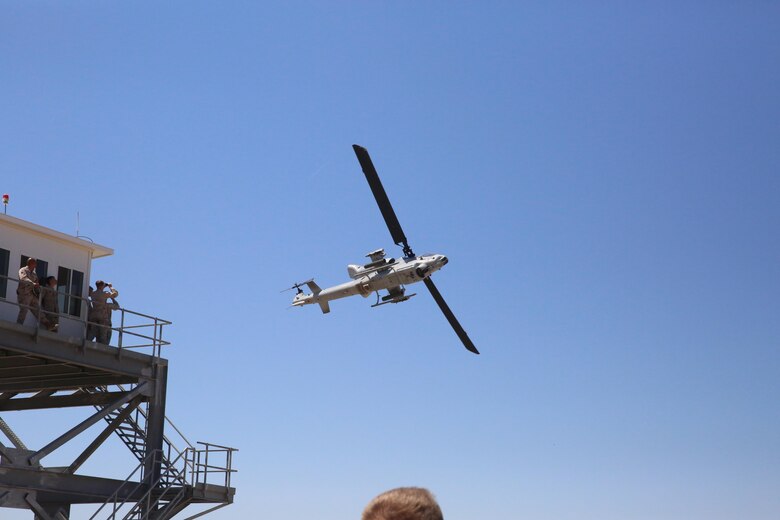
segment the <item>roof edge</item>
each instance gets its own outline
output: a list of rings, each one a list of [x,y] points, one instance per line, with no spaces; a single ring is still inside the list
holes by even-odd
[[[114,255],[114,250],[108,247],[54,230],[19,218],[4,214],[0,214],[0,223],[6,224],[29,231],[31,231],[39,235],[91,251],[92,253],[92,258],[99,258]]]

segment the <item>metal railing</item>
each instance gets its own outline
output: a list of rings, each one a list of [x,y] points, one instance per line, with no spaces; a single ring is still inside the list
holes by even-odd
[[[172,421],[171,419],[166,416],[164,418],[166,423],[173,429],[178,436],[180,440],[184,442],[188,448],[194,449],[193,445],[181,431]],[[164,434],[163,436],[164,444],[169,445],[167,452],[167,456],[170,460],[173,451],[177,456],[181,454],[182,450],[178,449],[176,445],[169,437]],[[143,423],[145,424],[148,419],[148,415],[146,410],[140,406],[134,412],[136,423],[141,424],[138,417],[143,417]],[[122,384],[115,385],[123,392],[129,391]],[[96,387],[103,392],[109,391],[108,386]]]
[[[228,496],[232,474],[238,471],[232,468],[233,454],[237,449],[201,442],[197,442],[205,448],[187,448],[171,461],[163,470],[154,482],[150,482],[144,472],[146,461],[141,461],[114,493],[93,513],[89,520],[94,520],[108,506],[106,520],[144,518],[151,512],[159,512],[159,507],[174,507],[182,501],[189,490],[208,484],[225,488],[225,506],[229,501]],[[161,450],[154,450],[147,455],[147,459],[151,459],[153,465],[162,463],[165,457]],[[137,499],[120,498],[120,494]]]
[[[110,504],[111,510],[108,518],[115,518],[117,514],[129,501],[128,499],[120,499],[120,493],[125,493],[129,496],[135,495],[142,489],[145,484],[145,480],[143,474],[143,469],[145,465],[145,461],[141,461],[109,498],[93,513],[89,520],[94,520],[103,509]],[[162,455],[156,449],[147,456],[155,461]],[[134,480],[137,474],[139,477],[139,481]]]
[[[161,515],[159,510],[168,507],[174,507],[183,500],[187,492],[187,485],[183,470],[178,462],[187,455],[182,454],[170,463],[167,467],[163,467],[157,479],[149,485],[147,490],[134,506],[122,519],[129,519],[135,518],[144,519],[150,516],[167,518],[167,515]],[[177,482],[173,486],[171,482]]]
[[[36,333],[44,328],[44,320],[51,321],[55,316],[58,322],[65,320],[81,323],[80,338],[85,344],[94,338],[98,331],[109,336],[107,344],[111,344],[111,339],[116,339],[115,345],[120,351],[124,349],[134,349],[151,348],[153,357],[160,357],[162,347],[171,343],[163,339],[163,328],[173,323],[161,318],[119,307],[108,313],[119,313],[119,326],[113,326],[115,314],[111,319],[111,324],[95,321],[90,321],[89,314],[92,304],[89,298],[57,291],[48,287],[40,286],[38,293],[38,308],[27,305],[23,305],[8,298],[0,298],[0,302],[19,308],[26,308],[28,313],[37,312]],[[64,296],[68,307],[74,300],[78,301],[78,316],[73,315],[60,309],[58,313],[44,309],[41,305],[45,291],[55,292],[57,298]],[[0,275],[0,280],[6,280],[6,291],[10,286],[7,281],[20,283],[19,279],[7,276]]]
[[[197,449],[187,448],[187,467],[189,471],[188,480],[193,486],[210,484],[230,488],[232,474],[238,471],[232,468],[233,455],[238,449],[198,441],[197,444],[202,445],[204,449]]]

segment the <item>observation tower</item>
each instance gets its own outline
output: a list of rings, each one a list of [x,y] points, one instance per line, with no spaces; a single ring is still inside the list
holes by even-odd
[[[88,340],[89,314],[88,291],[92,260],[114,254],[112,249],[0,213],[0,508],[30,509],[35,520],[70,520],[72,505],[88,505],[77,514],[91,520],[136,520],[193,519],[233,503],[235,488],[231,486],[234,448],[201,442],[192,444],[166,417],[168,360],[161,355],[169,343],[163,339],[163,331],[172,323],[148,313],[121,308],[114,311],[108,345]],[[29,312],[23,325],[17,323],[19,308],[16,295],[18,271],[30,257],[37,259],[36,271],[43,287],[46,276],[56,276],[59,329],[50,332]],[[46,423],[38,426],[51,440],[44,446],[27,446],[23,430],[13,431],[11,413],[74,407],[85,409],[64,432]],[[117,436],[132,455],[125,479],[83,474],[80,469],[91,457],[103,461],[112,446],[102,446],[111,436]],[[45,459],[78,436],[82,441],[87,432],[91,440],[67,466],[49,467]],[[184,510],[189,506],[201,504],[196,513]]]

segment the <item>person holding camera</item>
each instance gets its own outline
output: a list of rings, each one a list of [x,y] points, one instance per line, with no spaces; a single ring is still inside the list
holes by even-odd
[[[98,279],[95,291],[90,290],[91,306],[88,318],[93,328],[95,340],[100,343],[108,345],[111,335],[111,313],[113,309],[113,305],[108,303],[108,300],[117,298],[119,294],[117,290],[113,288],[112,284]],[[94,335],[89,332],[88,336]]]

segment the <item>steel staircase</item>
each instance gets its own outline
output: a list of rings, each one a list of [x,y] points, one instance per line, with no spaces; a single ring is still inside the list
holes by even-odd
[[[180,451],[167,436],[163,436],[163,449],[149,452],[146,443],[148,412],[140,406],[123,418],[114,431],[138,461],[138,465],[111,497],[95,512],[89,520],[169,520],[193,502],[219,504],[210,510],[218,509],[232,502],[231,474],[236,471],[232,469],[232,454],[236,449],[205,443],[198,443],[201,447],[195,448],[167,418],[165,418],[188,446]],[[151,483],[149,475],[145,475],[145,468],[150,467],[160,464],[160,475]],[[103,419],[110,424],[123,415],[124,406],[106,415]],[[109,391],[107,385],[82,389],[90,393],[104,393]],[[226,459],[224,467],[214,463],[214,458],[221,455]],[[213,477],[224,477],[222,483],[213,483]],[[120,493],[136,498],[130,499],[119,499]],[[108,516],[98,516],[102,512]]]
[[[127,417],[123,421],[114,431],[133,454],[139,462],[144,462],[146,458],[146,434],[147,414],[143,407],[139,406]],[[175,471],[172,465],[171,457],[178,459],[183,452],[176,447],[167,436],[163,436],[162,472],[166,477],[160,483],[166,486],[183,486],[187,484],[180,473]],[[109,424],[116,419],[122,412],[122,408],[106,415],[104,419]],[[108,392],[108,387],[103,386],[85,389],[91,393]],[[182,436],[188,447],[192,448],[191,444]],[[122,386],[118,385],[121,390],[125,390]],[[94,408],[100,409],[99,405]]]
[[[137,474],[142,472],[146,461],[142,461],[128,477],[115,495],[100,507],[89,519],[93,520],[100,518],[104,520],[167,520],[172,518],[190,504],[191,496],[191,489],[188,485],[173,486],[164,483],[176,481],[184,482],[186,478],[186,450],[172,461],[166,470],[154,482],[148,483],[141,479],[140,483],[132,480]],[[116,499],[123,486],[132,486],[133,494],[146,489],[140,498],[132,501]],[[149,454],[157,462],[162,460],[163,456],[162,452],[156,451]],[[104,518],[99,516],[102,510],[109,505],[111,509]],[[178,471],[179,464],[183,469]]]
[[[177,464],[184,461],[184,455],[180,454],[177,458],[170,462],[157,480],[149,486],[147,491],[140,500],[139,499],[122,520],[166,520],[172,518],[189,504],[187,497],[189,488],[185,483],[185,470],[180,471],[176,469]],[[169,484],[171,482],[182,482],[177,486]],[[105,520],[114,520],[115,516],[109,516]],[[165,460],[164,454],[160,453],[160,457]]]

